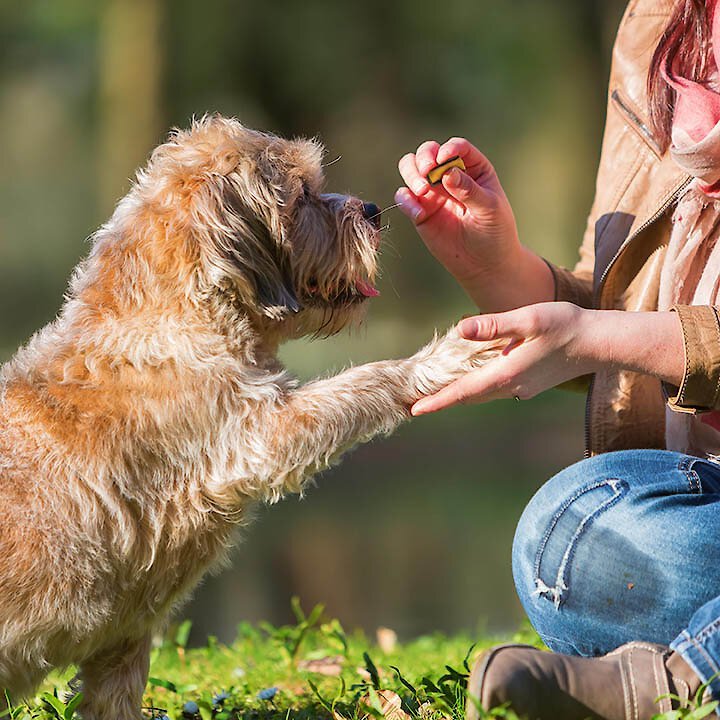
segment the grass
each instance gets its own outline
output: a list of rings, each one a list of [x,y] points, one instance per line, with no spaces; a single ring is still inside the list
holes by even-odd
[[[145,692],[143,714],[154,720],[308,720],[312,719],[351,720],[386,718],[390,720],[463,720],[466,679],[473,656],[499,639],[485,638],[478,642],[468,636],[425,636],[404,644],[397,643],[391,630],[380,631],[372,643],[362,632],[347,634],[337,619],[324,620],[322,606],[317,606],[306,616],[297,600],[292,600],[297,623],[279,627],[264,623],[239,625],[236,640],[228,646],[211,637],[204,648],[187,648],[190,626],[188,620],[175,627],[153,648],[149,680]],[[11,720],[74,720],[81,695],[71,689],[72,672],[51,675],[35,697],[10,709]],[[691,707],[656,717],[663,720],[698,720],[713,713],[717,702],[703,705],[698,695]],[[527,626],[506,641],[523,642],[542,647],[539,637]],[[485,717],[518,720],[510,708],[498,708]]]

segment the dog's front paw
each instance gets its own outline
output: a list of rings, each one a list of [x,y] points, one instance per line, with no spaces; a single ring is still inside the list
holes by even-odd
[[[445,336],[435,339],[409,360],[413,365],[412,384],[416,399],[436,392],[473,369],[480,367],[499,355],[507,342],[496,341],[482,342],[463,339],[456,328],[452,328]]]

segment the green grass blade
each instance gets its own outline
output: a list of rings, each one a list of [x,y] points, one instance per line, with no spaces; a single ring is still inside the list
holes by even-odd
[[[165,689],[173,693],[178,693],[177,686],[173,682],[150,676],[148,679],[148,684],[155,687],[160,687]]]
[[[77,694],[73,696],[66,706],[63,715],[65,720],[72,720],[76,710],[82,701],[83,700],[83,696],[82,692],[78,692]]]
[[[373,688],[376,690],[380,690],[380,680],[378,671],[376,666],[372,660],[367,652],[363,652],[363,658],[365,663],[365,667],[370,676]]]
[[[185,620],[179,625],[174,638],[175,644],[177,647],[186,648],[192,626],[192,620]]]

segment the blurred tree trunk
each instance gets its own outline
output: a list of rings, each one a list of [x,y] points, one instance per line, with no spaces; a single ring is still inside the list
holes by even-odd
[[[103,216],[108,214],[113,205],[127,191],[128,181],[158,140],[162,127],[161,97],[162,57],[160,32],[163,10],[163,0],[107,0],[101,19],[99,49],[99,168],[99,205]]]

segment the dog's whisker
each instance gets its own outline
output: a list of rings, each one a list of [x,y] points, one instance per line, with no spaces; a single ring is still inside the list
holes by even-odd
[[[377,213],[367,218],[369,220],[371,220],[379,216],[383,213],[401,206],[401,203],[397,203],[392,205],[391,205],[382,209]]]
[[[399,251],[395,245],[393,244],[391,240],[384,240],[383,243],[382,250],[383,256],[387,256],[389,253],[391,257],[399,258],[401,256]]]
[[[392,290],[397,298],[400,298],[400,295],[393,281],[392,275],[388,274],[388,278],[390,286]],[[398,256],[399,258],[399,253]]]
[[[329,337],[331,333],[327,333],[323,335],[323,331],[327,328],[332,326],[332,322],[334,318],[334,307],[323,308],[323,316],[321,324],[313,334],[310,339],[315,340]]]
[[[342,155],[338,155],[335,159],[329,162],[322,165],[322,168],[326,168],[338,162],[342,159]]]

